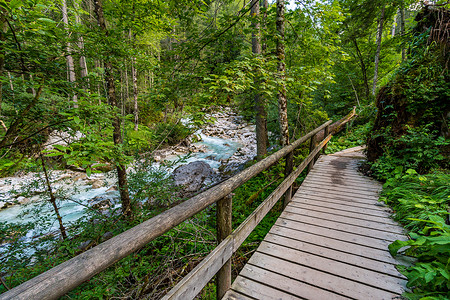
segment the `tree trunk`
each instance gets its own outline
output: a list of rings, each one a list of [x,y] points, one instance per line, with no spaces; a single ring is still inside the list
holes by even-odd
[[[277,0],[276,5],[277,5],[276,22],[277,35],[276,52],[278,63],[277,67],[279,84],[277,96],[278,100],[279,116],[280,130],[281,136],[280,141],[282,146],[288,145],[289,143],[288,118],[287,120],[287,108],[286,89],[285,85],[286,73],[285,58],[284,35],[285,22],[284,15],[285,5],[284,0]]]
[[[131,202],[128,189],[126,166],[120,163],[116,163],[116,167],[118,175],[118,183],[121,197],[122,207],[122,213],[126,216],[131,217],[132,212],[131,207]],[[108,93],[108,103],[114,108],[120,109],[117,100],[114,80],[112,63],[106,60],[104,65],[105,71],[105,76]],[[98,25],[107,37],[108,35],[108,31],[106,27],[106,24],[103,13],[103,9],[101,0],[95,0],[95,12],[97,16]],[[115,145],[119,145],[122,144],[121,131],[121,125],[120,118],[116,113],[113,120],[113,140]]]
[[[255,110],[257,150],[257,157],[259,161],[263,156],[267,154],[268,137],[267,128],[267,113],[265,109],[265,100],[263,96],[259,91],[258,86],[262,83],[257,77],[254,81],[256,87],[254,99],[255,105]],[[260,13],[259,0],[252,0],[252,4],[251,14],[253,19],[252,24],[253,28],[252,39],[252,51],[257,57],[261,57],[261,40],[260,23],[258,19]]]
[[[263,6],[264,10],[263,17],[263,31],[264,33],[262,39],[262,53],[265,54],[267,47],[267,40],[265,32],[266,32],[267,26],[267,12],[269,7],[268,0],[263,0]]]
[[[365,64],[360,50],[358,46],[358,44],[356,38],[353,38],[352,40],[354,44],[358,58],[360,62],[361,72],[363,76],[363,78],[365,94],[366,99],[369,99],[370,95],[367,73],[367,68]]]
[[[74,64],[73,58],[71,54],[72,48],[71,50],[71,45],[69,41],[67,41],[66,48],[66,59],[68,74],[68,79],[70,83],[74,84],[76,80],[76,78]],[[62,11],[64,27],[68,34],[68,36],[70,36],[69,31],[69,27],[67,9],[67,5],[66,0],[62,0]],[[77,108],[78,106],[78,100],[77,95],[75,92],[72,97],[72,99],[74,103],[74,107]]]
[[[383,26],[384,22],[385,6],[383,6],[381,12],[380,17],[378,23],[377,35],[377,39],[376,44],[377,42],[377,48],[375,56],[374,69],[374,75],[372,91],[372,95],[375,96],[377,80],[378,78],[378,70],[380,57]]]
[[[405,33],[405,14],[404,3],[402,0],[400,10],[400,32],[402,40],[401,53],[402,51],[402,61],[405,61],[406,59],[406,50],[404,45],[404,41],[403,41]]]
[[[79,51],[81,52],[79,60],[80,70],[80,74],[81,78],[85,78],[88,74],[86,57],[85,57],[83,52],[84,50],[84,40],[82,35],[80,35],[78,39],[78,43]],[[79,14],[75,14],[75,21],[77,24],[81,24],[81,20]],[[77,0],[74,1],[74,6],[76,11],[79,11],[80,6],[80,2],[79,4]]]
[[[61,215],[60,215],[58,206],[57,206],[55,197],[51,187],[49,178],[45,163],[42,154],[42,152],[39,153],[43,170],[46,182],[48,192],[49,192],[50,197],[50,201],[52,205],[58,221],[60,230],[63,240],[66,240],[67,238],[66,230],[63,224]]]
[[[134,130],[137,131],[138,129],[139,114],[138,103],[138,91],[137,78],[136,63],[136,59],[134,56],[132,59],[132,68],[133,86],[134,106],[134,122],[135,120]]]
[[[7,24],[5,16],[5,12],[6,13],[4,8],[0,8],[0,80],[3,76],[4,71],[5,53],[5,52],[3,48],[3,43],[6,39],[5,34],[7,30]],[[2,91],[2,87],[3,85],[1,80],[0,82],[0,115],[1,117],[2,109],[2,95],[3,97]]]

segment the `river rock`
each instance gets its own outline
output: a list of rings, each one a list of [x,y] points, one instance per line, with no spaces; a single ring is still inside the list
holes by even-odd
[[[182,165],[178,167],[173,171],[172,176],[173,177],[175,186],[183,188],[181,194],[185,197],[194,193],[200,190],[207,179],[212,180],[217,175],[211,167],[206,163],[202,161],[195,161],[188,164]]]
[[[101,211],[106,210],[112,207],[117,202],[118,198],[117,193],[115,192],[109,192],[102,195],[97,196],[89,200],[88,201],[88,205],[92,208],[97,209]]]

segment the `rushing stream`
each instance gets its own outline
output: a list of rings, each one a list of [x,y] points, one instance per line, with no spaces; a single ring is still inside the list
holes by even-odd
[[[156,163],[149,167],[158,168],[161,161],[175,161],[191,152],[180,164],[184,164],[195,161],[203,161],[209,164],[216,171],[222,164],[241,163],[255,156],[254,141],[254,127],[247,124],[239,117],[230,111],[226,112],[215,114],[216,121],[195,134],[201,138],[200,142],[194,143],[187,148],[177,147],[162,150],[155,155]],[[118,197],[114,172],[92,174],[89,178],[84,173],[60,170],[51,172],[50,177],[52,184],[52,189],[58,197],[60,213],[65,224],[75,221],[85,215],[86,207],[90,205],[90,200],[98,196],[108,196]],[[45,186],[41,173],[32,173],[19,177],[0,178],[0,222],[15,223],[36,222],[36,215],[33,215],[33,211],[39,211],[40,216],[53,216],[54,212],[50,205],[41,205],[45,199]],[[57,221],[53,223],[48,231],[53,231],[58,229]],[[40,233],[30,231],[25,238],[30,238]],[[174,165],[167,172],[174,170],[178,165]],[[21,192],[26,189],[28,193]]]

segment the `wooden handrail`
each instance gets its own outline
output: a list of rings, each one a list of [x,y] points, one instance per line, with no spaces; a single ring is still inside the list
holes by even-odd
[[[288,176],[255,210],[243,223],[226,238],[205,258],[166,295],[162,300],[177,299],[182,300],[193,299],[231,257],[259,223],[276,203],[290,187],[303,170],[308,166],[310,162],[314,162],[315,157],[327,142],[332,138],[329,134],[308,156],[297,168],[297,169]]]
[[[145,245],[229,194],[234,190],[290,153],[303,143],[318,133],[331,123],[330,120],[294,142],[227,180],[144,222],[110,239],[87,251],[59,265],[0,295],[0,300],[11,299],[22,299],[26,300],[37,299],[57,299],[123,258],[145,246]],[[229,251],[227,246],[223,248],[217,248],[212,252]],[[227,242],[228,238],[222,242]]]

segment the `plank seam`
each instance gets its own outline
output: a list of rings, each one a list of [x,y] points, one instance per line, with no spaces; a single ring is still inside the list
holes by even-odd
[[[369,229],[374,231],[387,233],[401,236],[402,234],[399,233],[381,229],[375,229],[373,228],[368,226],[358,225],[353,224],[335,220],[333,220],[331,221],[340,224],[342,224],[356,227],[365,229]],[[300,213],[288,211],[285,211],[288,213],[300,216],[318,219],[321,220],[330,221],[329,219],[321,217],[314,216],[310,216]],[[342,230],[340,231],[347,232],[349,231]]]
[[[387,224],[382,220],[378,221],[374,220],[369,220],[356,216],[350,216],[337,213],[333,213],[321,211],[313,208],[308,208],[300,207],[293,204],[301,205],[301,203],[300,202],[296,202],[294,203],[290,203],[289,207],[290,206],[300,209],[316,212],[320,213],[333,215],[333,214],[338,216],[345,217],[353,219],[361,220],[363,221],[376,223],[395,227],[396,225],[392,224]],[[336,211],[341,212],[346,212],[354,214],[372,216],[364,213],[360,213],[343,210],[339,209],[335,209]],[[387,217],[378,217],[381,218],[386,219],[391,221],[393,220]],[[401,228],[398,225],[397,226],[397,227]],[[328,207],[324,207],[322,208],[326,208]]]
[[[333,276],[354,282],[360,284],[374,288],[380,290],[397,295],[401,295],[399,293],[383,288],[382,287],[366,283],[366,282],[355,280],[351,278],[344,277],[330,272],[315,268],[298,262],[290,261],[292,260],[287,260],[282,257],[275,256],[268,253],[257,251],[259,253],[263,255],[269,256],[283,261],[297,265],[303,266],[303,267],[307,268]],[[330,290],[318,286],[312,285],[319,288],[325,290],[329,291]],[[349,296],[345,295],[344,295],[334,292],[333,293],[347,297]],[[250,264],[261,268],[261,266],[256,265],[249,263]],[[270,270],[268,270],[272,272],[274,271]],[[288,276],[283,275],[286,277]],[[313,284],[308,284],[311,285]]]
[[[395,275],[361,266],[355,263],[346,262],[344,261],[332,258],[309,251],[303,249],[299,249],[286,245],[282,245],[282,244],[271,241],[264,240],[264,242],[284,247],[316,256],[332,260],[336,262],[342,263],[356,267],[361,268],[359,269],[367,270],[391,277],[394,277],[405,280],[407,278],[399,273],[399,275]],[[308,244],[318,246],[318,247],[333,250],[337,252],[348,254],[362,258],[368,259],[377,262],[382,262],[384,265],[384,261],[382,261],[363,256],[349,252],[344,251],[337,249],[335,249],[328,247],[300,240],[294,238],[290,238],[290,239],[302,242]],[[283,237],[283,236],[276,234],[272,233],[270,234],[277,235]]]

